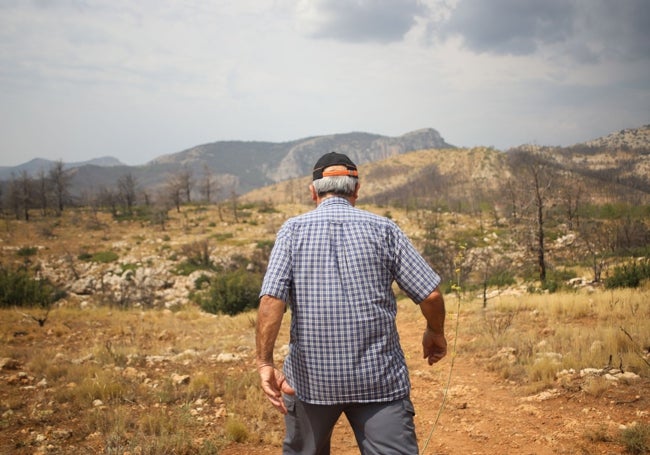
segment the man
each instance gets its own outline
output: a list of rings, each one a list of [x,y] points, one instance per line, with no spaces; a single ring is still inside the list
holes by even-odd
[[[285,415],[286,434],[283,446],[283,454],[329,454],[332,429],[341,414],[345,414],[353,430],[362,454],[417,454],[418,449],[413,420],[414,412],[410,397],[410,381],[395,322],[397,308],[392,286],[393,281],[420,307],[427,324],[423,336],[423,353],[430,366],[446,355],[447,345],[444,333],[445,310],[443,297],[438,288],[440,277],[432,270],[403,233],[391,220],[354,207],[359,191],[357,166],[345,155],[332,152],[321,157],[315,165],[310,191],[317,208],[287,221],[278,233],[261,290],[256,334],[257,364],[263,390],[272,404]],[[284,373],[274,367],[273,350],[287,304],[291,307],[290,350],[284,362]]]

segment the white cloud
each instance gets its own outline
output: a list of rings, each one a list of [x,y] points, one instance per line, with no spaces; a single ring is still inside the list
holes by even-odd
[[[504,148],[528,141],[565,145],[603,135],[620,128],[644,125],[650,117],[648,3],[643,0],[550,0],[546,2],[527,0],[282,0],[198,1],[61,0],[56,2],[0,2],[0,161],[0,165],[16,164],[38,156],[75,161],[111,154],[133,165],[204,142],[229,139],[283,141],[312,135],[356,131],[396,135],[427,126],[437,128],[448,141],[460,145],[493,145]]]

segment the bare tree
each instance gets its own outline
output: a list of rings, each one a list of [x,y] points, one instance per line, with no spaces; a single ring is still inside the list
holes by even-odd
[[[611,243],[608,238],[611,234],[602,222],[589,220],[583,223],[580,227],[580,239],[587,251],[591,265],[593,276],[593,282],[597,283],[601,281],[601,275],[606,263],[606,254],[608,247],[607,245]]]
[[[647,246],[650,236],[648,228],[643,220],[636,215],[633,214],[630,208],[627,212],[618,217],[614,222],[616,232],[615,247],[616,250],[624,250],[630,252],[639,247]]]
[[[124,210],[127,215],[131,215],[133,207],[136,201],[136,192],[137,182],[134,176],[129,172],[118,179],[118,190],[119,198],[122,202],[124,206]]]
[[[514,225],[519,222],[519,203],[520,205],[519,196],[520,192],[515,180],[513,179],[508,179],[505,184],[505,189],[508,197],[510,208],[510,216]]]
[[[170,219],[169,212],[175,204],[169,194],[169,188],[159,188],[152,199],[152,204],[150,207],[150,220],[152,224],[159,226],[161,231],[165,231],[167,224]]]
[[[38,174],[37,184],[35,187],[36,193],[35,198],[41,210],[42,215],[44,216],[47,214],[48,204],[48,196],[50,187],[48,178],[42,169]]]
[[[63,161],[59,160],[53,164],[49,170],[48,176],[52,186],[55,199],[56,216],[60,216],[69,198],[70,175],[64,169]]]
[[[546,278],[545,235],[545,220],[547,205],[550,199],[553,180],[547,164],[541,157],[533,153],[523,152],[512,152],[509,157],[510,163],[513,168],[513,174],[519,176],[523,191],[523,195],[528,201],[527,205],[532,208],[531,226],[533,234],[533,240],[532,247],[536,255],[540,281],[544,282]]]
[[[211,203],[213,197],[218,193],[219,189],[218,185],[217,185],[212,172],[208,165],[206,163],[203,167],[203,174],[201,182],[201,192],[203,199],[207,204]]]
[[[20,219],[22,212],[22,201],[20,187],[18,180],[13,171],[11,174],[11,178],[8,185],[7,198],[7,202],[16,219]]]
[[[119,196],[113,191],[102,186],[96,198],[98,207],[104,207],[108,208],[113,216],[117,216],[118,202]]]
[[[33,181],[25,169],[23,170],[15,183],[16,185],[16,191],[15,195],[17,199],[19,208],[17,212],[17,216],[19,219],[19,211],[26,222],[29,221],[29,210],[32,204],[33,198]]]
[[[563,183],[559,189],[560,195],[559,195],[561,203],[563,204],[565,213],[567,218],[567,226],[570,231],[580,227],[579,211],[584,189],[583,184],[572,174],[568,174],[562,179]]]
[[[181,192],[184,196],[185,201],[190,204],[191,200],[191,192],[193,184],[192,173],[190,169],[186,168],[179,173],[178,177],[178,181],[180,188]]]
[[[178,175],[171,175],[168,180],[166,184],[166,198],[170,201],[172,205],[176,207],[177,212],[180,213],[180,209],[182,202],[182,181],[180,180]]]
[[[236,223],[239,223],[238,212],[238,195],[234,189],[231,192],[231,200],[233,215]]]

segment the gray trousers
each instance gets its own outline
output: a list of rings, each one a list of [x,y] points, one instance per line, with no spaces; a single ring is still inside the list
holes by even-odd
[[[345,414],[354,432],[361,455],[418,455],[418,448],[414,425],[414,408],[409,398],[383,403],[358,403],[335,405],[318,405],[302,402],[294,396],[285,395],[284,399],[288,412],[285,416],[286,432],[283,448],[283,455],[330,455],[330,441],[334,426],[341,414]]]

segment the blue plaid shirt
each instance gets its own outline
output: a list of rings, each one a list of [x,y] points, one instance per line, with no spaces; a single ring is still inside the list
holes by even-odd
[[[284,373],[300,400],[315,404],[331,404],[392,401],[409,395],[410,385],[406,363],[400,344],[395,319],[397,308],[392,286],[393,280],[416,303],[422,302],[438,285],[441,279],[420,255],[397,225],[389,219],[355,208],[345,198],[331,197],[323,200],[315,210],[288,220],[278,232],[260,294],[279,298],[290,305],[292,313],[290,332],[290,352],[284,362]]]

